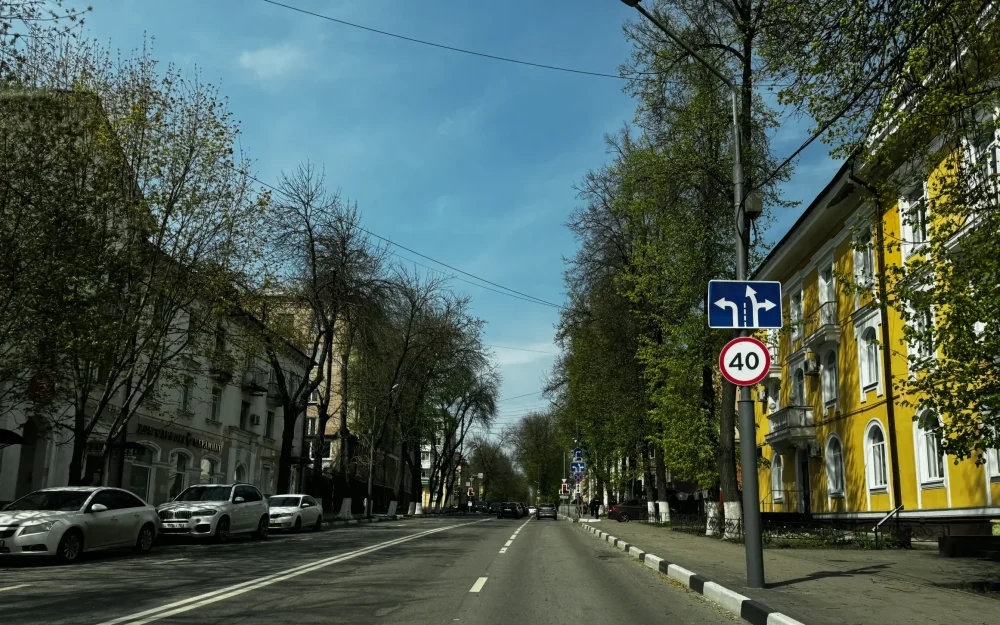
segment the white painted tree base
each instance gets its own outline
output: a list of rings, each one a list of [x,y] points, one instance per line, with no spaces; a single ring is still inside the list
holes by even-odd
[[[720,504],[717,502],[707,502],[705,503],[707,517],[706,524],[706,536],[716,536],[718,533],[718,525],[720,514]]]
[[[342,519],[349,519],[353,518],[351,510],[352,504],[351,498],[347,498],[345,497],[342,501],[342,505],[338,517]]]
[[[667,501],[658,501],[657,504],[659,511],[659,523],[669,523],[671,519],[670,518],[670,512],[669,505]]]
[[[740,531],[742,516],[742,507],[740,501],[729,501],[724,502],[725,524],[724,539],[729,540],[738,540],[742,536]]]
[[[423,509],[422,502],[416,502],[415,507],[413,514],[416,515],[423,515]]]
[[[407,514],[411,516],[415,514],[416,507],[416,503],[411,501],[408,505]]]

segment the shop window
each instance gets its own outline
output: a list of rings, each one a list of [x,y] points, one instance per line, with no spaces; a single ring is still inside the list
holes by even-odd
[[[214,477],[218,470],[216,461],[210,458],[203,458],[200,463],[200,472],[199,481],[203,484],[213,483],[215,479]]]
[[[187,486],[187,471],[189,467],[189,459],[187,455],[183,453],[177,452],[172,455],[170,482],[170,498],[173,499]]]
[[[151,448],[145,447],[145,451],[133,458],[129,471],[128,484],[127,489],[144,500],[150,501],[150,486],[151,482],[153,454]]]

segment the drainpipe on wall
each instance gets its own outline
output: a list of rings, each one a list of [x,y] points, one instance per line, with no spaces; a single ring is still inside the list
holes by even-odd
[[[895,421],[894,391],[890,343],[890,336],[886,297],[887,290],[886,277],[886,266],[884,248],[884,226],[882,216],[882,203],[878,191],[865,181],[855,176],[854,170],[855,162],[853,158],[847,178],[866,189],[875,199],[875,244],[878,279],[879,305],[881,324],[882,359],[885,378],[886,406],[889,435],[890,467],[892,474],[892,490],[893,500],[889,508],[894,509],[902,504],[897,436]]]

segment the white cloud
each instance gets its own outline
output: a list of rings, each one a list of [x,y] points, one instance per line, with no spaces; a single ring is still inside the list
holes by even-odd
[[[247,50],[242,52],[239,58],[240,66],[254,74],[259,80],[267,81],[294,73],[302,68],[307,56],[301,48],[287,42],[281,44],[260,48],[256,50]]]
[[[467,135],[474,130],[482,110],[482,106],[476,106],[474,107],[466,107],[458,110],[440,123],[437,129],[438,133],[444,136],[451,137],[459,137]]]

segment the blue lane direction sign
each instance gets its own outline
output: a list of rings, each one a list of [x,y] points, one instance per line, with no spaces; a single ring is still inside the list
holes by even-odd
[[[781,283],[774,281],[728,281],[714,280],[709,283],[708,295],[709,309],[709,327],[714,328],[747,329],[779,328],[782,326],[781,295]]]
[[[580,461],[582,460],[583,456],[583,451],[581,448],[577,448],[573,450],[573,455],[575,460]]]
[[[571,462],[571,473],[586,473],[586,466],[584,462]]]

